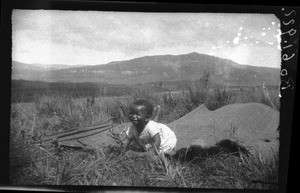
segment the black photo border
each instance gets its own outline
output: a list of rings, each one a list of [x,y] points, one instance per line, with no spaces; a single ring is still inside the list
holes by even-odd
[[[10,186],[9,179],[9,138],[10,116],[11,66],[11,14],[13,9],[42,9],[75,10],[122,11],[147,12],[196,12],[231,13],[269,13],[274,14],[281,20],[281,29],[282,33],[281,38],[282,57],[281,70],[281,82],[280,86],[281,96],[280,100],[281,104],[280,113],[280,143],[279,190],[274,192],[285,192],[291,189],[292,182],[287,178],[293,175],[295,171],[293,165],[296,161],[295,145],[295,130],[297,118],[297,113],[296,86],[300,27],[299,23],[300,19],[300,7],[296,5],[287,5],[281,2],[275,6],[273,1],[271,5],[260,4],[265,2],[246,2],[251,4],[219,3],[215,4],[212,2],[203,4],[185,1],[183,2],[159,2],[117,1],[113,2],[107,1],[83,0],[1,0],[1,73],[2,99],[1,128],[0,141],[1,145],[0,180],[0,190],[9,190],[66,191],[97,191],[101,190],[116,191],[158,191],[195,192],[202,191],[211,192],[267,192],[263,190],[240,190],[196,189],[170,188],[128,187],[78,186]]]

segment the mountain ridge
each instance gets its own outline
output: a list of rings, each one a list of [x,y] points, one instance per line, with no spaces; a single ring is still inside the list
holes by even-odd
[[[72,82],[98,82],[114,84],[141,84],[149,82],[162,81],[193,80],[199,79],[208,73],[212,82],[217,83],[224,83],[228,85],[240,85],[242,86],[257,85],[265,83],[268,84],[279,84],[280,78],[279,74],[280,69],[268,67],[260,67],[248,65],[242,65],[227,59],[224,59],[213,56],[192,52],[192,53],[177,55],[173,55],[169,54],[165,55],[145,56],[123,61],[115,61],[104,64],[74,67],[67,68],[46,70],[36,69],[23,69],[13,68],[12,79],[19,79],[40,81],[53,82],[61,81]]]

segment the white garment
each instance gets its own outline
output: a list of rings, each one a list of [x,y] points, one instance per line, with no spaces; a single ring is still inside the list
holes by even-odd
[[[175,133],[167,126],[163,124],[155,122],[156,121],[149,121],[142,132],[139,134],[136,129],[134,125],[132,125],[127,129],[126,133],[128,137],[132,139],[136,136],[148,149],[151,143],[152,144],[151,140],[153,136],[159,133],[160,139],[161,139],[161,143],[159,148],[159,152],[161,153],[174,154],[175,152],[175,148],[177,141],[177,139]]]

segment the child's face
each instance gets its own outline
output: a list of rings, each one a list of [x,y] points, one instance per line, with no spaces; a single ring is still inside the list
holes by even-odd
[[[137,105],[131,105],[129,108],[129,119],[133,125],[139,126],[143,126],[148,122],[149,116],[148,114],[145,106]]]

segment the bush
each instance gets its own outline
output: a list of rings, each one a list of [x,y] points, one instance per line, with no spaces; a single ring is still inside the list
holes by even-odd
[[[232,96],[233,98],[233,93],[231,93],[225,88],[221,88],[217,87],[213,89],[212,93],[209,93],[204,103],[206,107],[210,110],[215,110],[224,106],[231,104]]]

